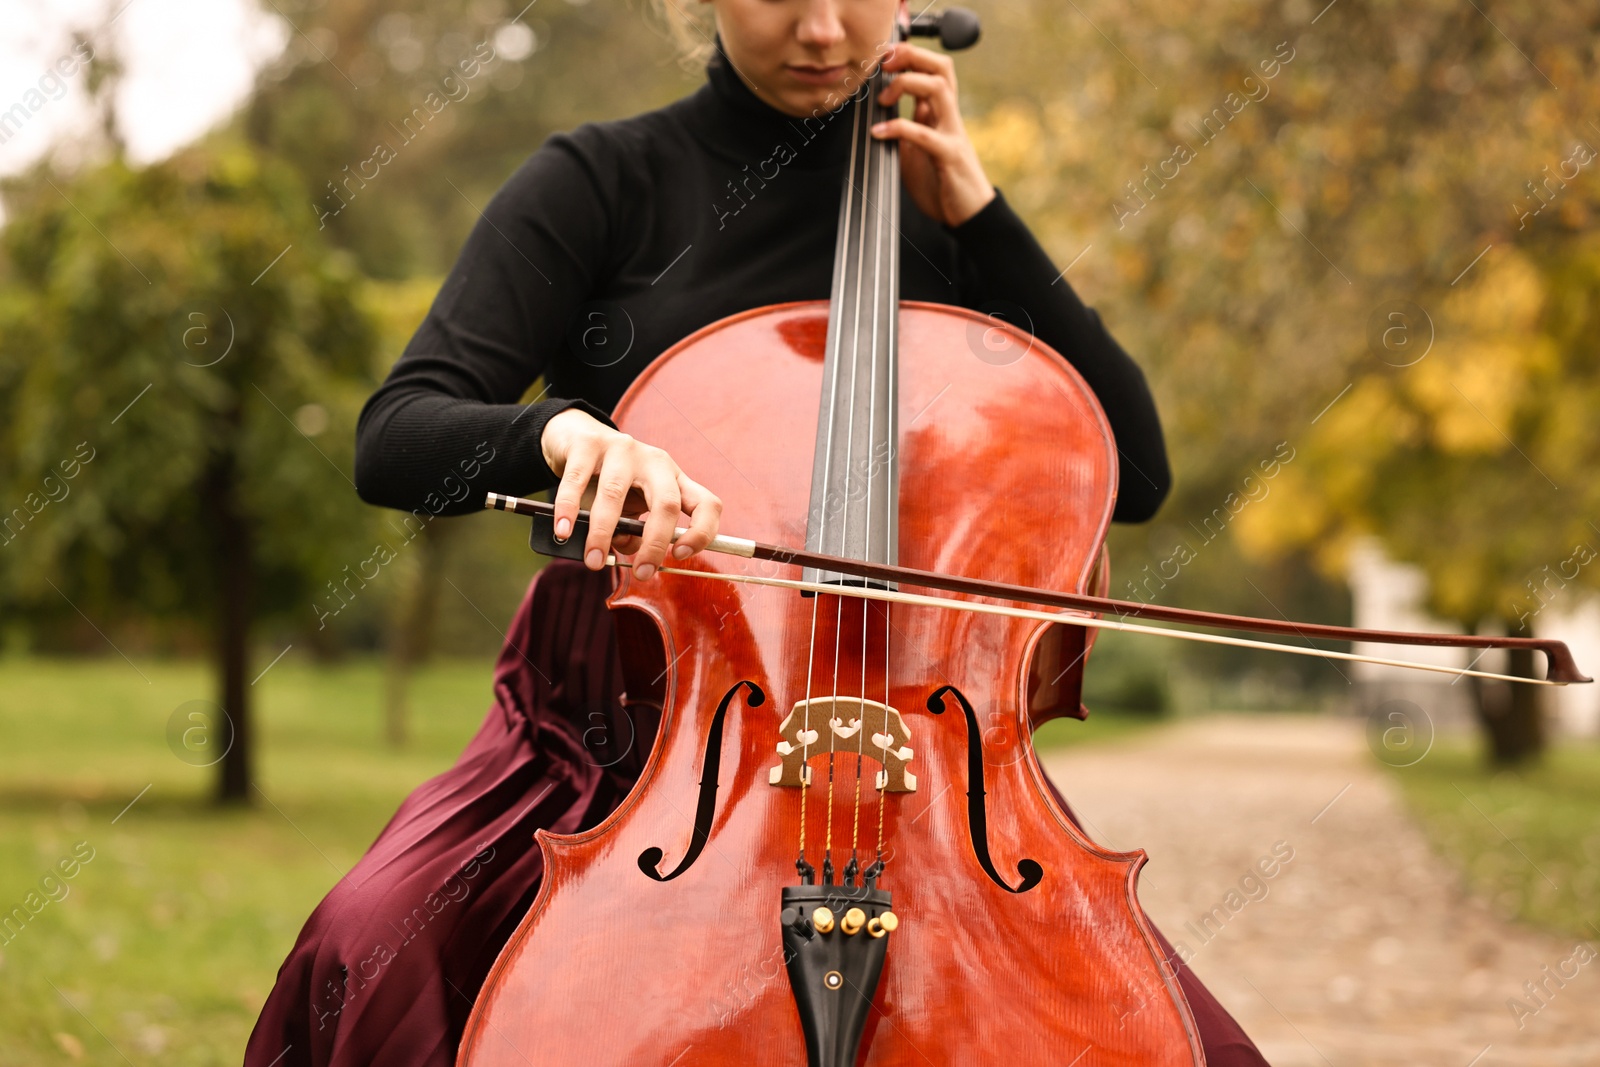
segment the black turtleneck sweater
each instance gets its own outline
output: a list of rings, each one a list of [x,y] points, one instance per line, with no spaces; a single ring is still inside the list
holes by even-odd
[[[751,307],[830,296],[836,225],[850,133],[848,108],[820,119],[794,119],[761,102],[719,53],[708,66],[708,84],[666,107],[624,120],[589,124],[549,138],[492,197],[418,331],[361,414],[357,430],[356,486],[368,503],[441,514],[471,513],[487,491],[526,495],[557,484],[539,446],[544,425],[559,411],[578,405],[603,420],[641,370],[672,344],[706,324]],[[1117,521],[1149,519],[1169,490],[1170,477],[1159,420],[1143,375],[1090,308],[1085,307],[1002,195],[953,229],[927,218],[902,191],[901,297],[991,311],[1033,333],[1072,362],[1106,410],[1121,457]],[[541,374],[549,384],[545,397],[528,406],[517,402]]]

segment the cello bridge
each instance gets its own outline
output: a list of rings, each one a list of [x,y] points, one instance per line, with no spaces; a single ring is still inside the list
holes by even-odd
[[[858,754],[882,764],[875,778],[876,789],[892,792],[915,792],[917,780],[907,767],[914,754],[908,743],[911,738],[899,712],[886,704],[858,697],[827,696],[798,701],[780,726],[776,750],[781,762],[770,770],[769,779],[772,786],[798,787],[810,784],[811,773],[807,761],[817,756],[831,753]]]

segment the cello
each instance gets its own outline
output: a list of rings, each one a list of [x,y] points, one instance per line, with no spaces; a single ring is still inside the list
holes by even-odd
[[[1065,359],[1019,329],[974,311],[898,299],[898,150],[867,131],[884,117],[881,70],[849,106],[853,148],[840,208],[831,298],[752,309],[704,327],[662,354],[632,385],[612,415],[619,429],[663,447],[718,490],[741,531],[644,584],[618,561],[612,598],[630,702],[660,708],[658,739],[634,790],[599,826],[575,835],[537,834],[546,869],[538,895],[484,982],[459,1049],[461,1065],[570,1064],[951,1065],[977,1062],[1198,1065],[1205,1062],[1190,1010],[1136,897],[1143,852],[1115,853],[1089,841],[1055,799],[1027,737],[1045,719],[1078,712],[1082,666],[1097,628],[1153,629],[1129,618],[1268,632],[1488,647],[1529,640],[1373,634],[1105,601],[1104,539],[1116,494],[1117,452],[1097,399]],[[533,547],[555,556],[581,553],[583,521],[564,544],[554,538],[550,505],[490,494],[488,507],[533,516]],[[1549,656],[1549,682],[1584,681],[1560,642],[1532,641]],[[939,28],[948,48],[976,30],[948,11],[942,23],[899,24],[897,34]],[[572,1001],[601,1006],[579,1017]]]

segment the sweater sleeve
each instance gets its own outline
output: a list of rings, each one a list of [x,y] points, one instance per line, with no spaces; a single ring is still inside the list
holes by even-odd
[[[485,490],[522,495],[552,487],[558,480],[544,461],[539,438],[553,415],[575,406],[610,424],[608,415],[582,399],[543,397],[526,406],[517,401],[558,356],[574,313],[605,269],[613,242],[620,170],[590,126],[569,133],[555,135],[527,159],[486,205],[424,320],[378,390],[368,400],[358,420],[355,474],[357,493],[368,503],[436,514],[465,514],[480,507]]]
[[[971,218],[950,230],[958,245],[962,290],[977,303],[999,299],[1019,306],[1027,321],[1016,323],[1062,354],[1083,377],[1107,414],[1119,456],[1119,494],[1112,519],[1122,522],[1141,522],[1150,519],[1169,492],[1171,480],[1163,434],[1153,399],[1141,369],[1108,332],[1096,311],[1084,305],[1024,223],[997,189],[994,199]]]

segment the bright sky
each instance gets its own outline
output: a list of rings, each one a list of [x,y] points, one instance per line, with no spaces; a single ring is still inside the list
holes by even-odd
[[[22,102],[57,61],[71,52],[71,30],[96,26],[115,16],[111,29],[126,70],[117,108],[131,158],[141,163],[160,159],[228,117],[248,95],[256,69],[282,51],[292,31],[262,3],[245,0],[0,0],[0,115]],[[93,124],[81,69],[69,77],[59,99],[52,98],[54,86],[46,81],[44,101],[0,147],[0,173],[13,173],[42,156],[53,143],[87,129]]]

